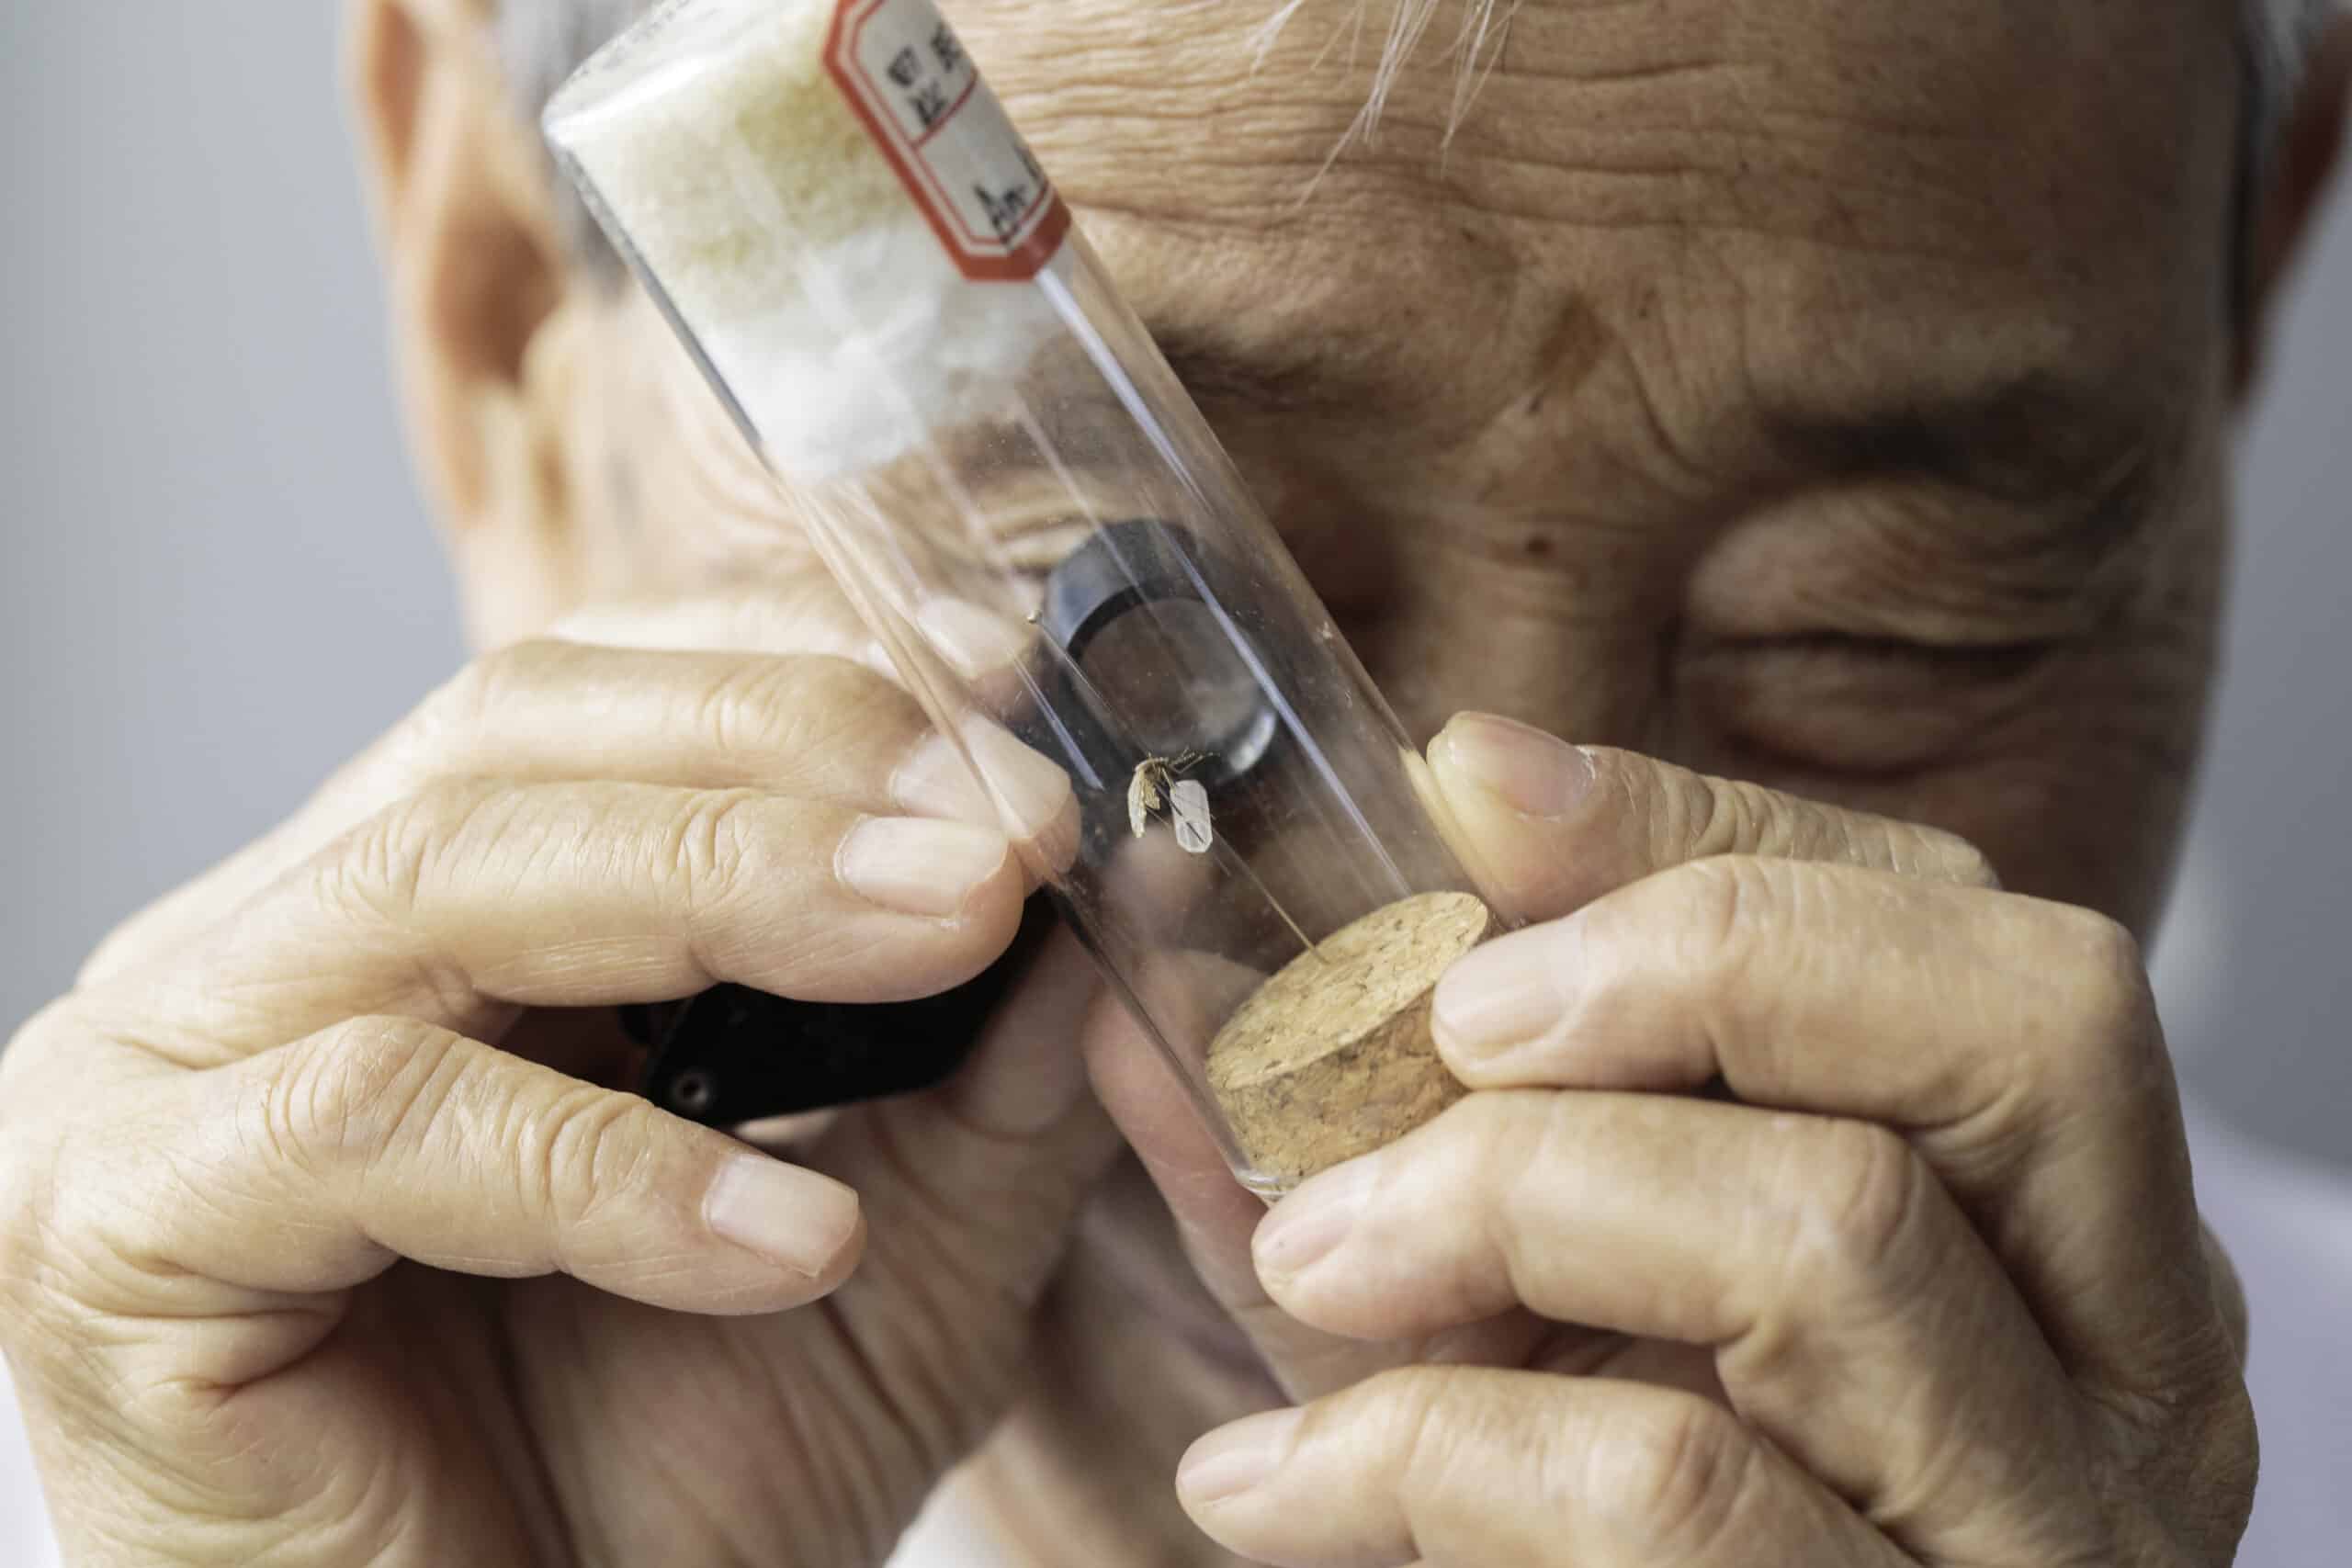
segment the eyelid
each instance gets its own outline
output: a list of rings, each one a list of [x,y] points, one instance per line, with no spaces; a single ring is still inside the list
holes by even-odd
[[[2065,654],[2076,639],[2046,638],[1960,644],[1927,642],[1872,634],[1811,631],[1794,634],[1684,643],[1679,650],[1675,682],[1691,718],[1748,750],[1800,769],[1841,777],[1904,775],[1958,756],[2040,700],[2048,679],[2063,678]]]

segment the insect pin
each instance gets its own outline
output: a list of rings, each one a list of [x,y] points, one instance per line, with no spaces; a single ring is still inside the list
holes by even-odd
[[[1134,771],[1126,797],[1131,828],[1135,838],[1145,837],[1151,815],[1166,808],[1178,844],[1190,854],[1206,853],[1215,840],[1206,790],[1199,782],[1180,776],[1206,759],[1202,753],[1187,751],[1174,758],[1148,757]]]

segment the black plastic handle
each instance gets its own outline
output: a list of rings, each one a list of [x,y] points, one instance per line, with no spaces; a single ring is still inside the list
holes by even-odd
[[[725,1126],[913,1092],[942,1083],[963,1065],[1005,992],[1034,958],[1057,920],[1053,907],[1043,894],[1031,897],[1014,942],[994,964],[966,985],[928,998],[896,1003],[846,1004],[792,1000],[727,984],[679,1003],[625,1010],[624,1023],[650,1053],[639,1091],[665,1109],[700,1123]]]
[[[989,1016],[1042,943],[1057,919],[1050,899],[1043,893],[1031,899],[1017,938],[999,961],[976,979],[938,996],[900,1003],[847,1004],[796,1001],[727,985],[681,1002],[623,1009],[623,1024],[650,1053],[639,1090],[665,1109],[700,1122],[720,1127],[911,1092],[945,1081],[967,1061]],[[1056,735],[1043,734],[1043,715],[1012,725],[1015,734],[1049,749],[1056,741],[1085,751],[1102,777],[1122,779],[1144,759],[1112,735],[1071,673],[1092,641],[1118,617],[1148,603],[1232,596],[1236,586],[1183,529],[1143,519],[1104,526],[1049,577],[1038,628],[1051,647],[1033,672],[1055,719]],[[1202,774],[1214,789],[1261,764],[1281,737],[1269,713],[1251,726],[1261,739],[1247,748],[1228,747]],[[1123,801],[1113,797],[1089,830],[1123,830]]]

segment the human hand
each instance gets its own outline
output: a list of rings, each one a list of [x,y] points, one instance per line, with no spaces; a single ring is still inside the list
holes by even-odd
[[[1535,923],[1464,959],[1441,986],[1434,1017],[1441,1050],[1475,1093],[1397,1145],[1309,1181],[1262,1219],[1198,1179],[1199,1154],[1160,1127],[1148,1153],[1207,1277],[1306,1405],[1237,1422],[1195,1446],[1178,1483],[1195,1521],[1229,1549],[1273,1563],[2227,1563],[2250,1506],[2256,1447],[2242,1374],[2243,1303],[2196,1216],[2174,1082],[2135,943],[2103,916],[1999,891],[1982,858],[1954,838],[1468,718],[1432,747],[1431,764],[1498,901]],[[1115,1114],[1136,1121],[1133,1055],[1112,1048],[1103,1076]]]
[[[0,1061],[0,1325],[69,1562],[83,1563],[878,1562],[940,1474],[991,1425],[1012,1391],[1031,1314],[1092,1176],[1115,1148],[1069,1043],[1094,976],[1073,943],[1051,949],[993,1023],[967,1072],[938,1091],[840,1114],[789,1165],[606,1087],[626,1059],[609,1005],[686,995],[723,980],[812,999],[883,1000],[945,989],[989,963],[1014,934],[1028,882],[1015,848],[1058,854],[1075,819],[1067,781],[1041,758],[1006,763],[1026,841],[1017,847],[958,758],[895,685],[847,658],[863,637],[829,595],[796,606],[716,604],[610,616],[484,659],[332,784],[286,827],[125,928]]]

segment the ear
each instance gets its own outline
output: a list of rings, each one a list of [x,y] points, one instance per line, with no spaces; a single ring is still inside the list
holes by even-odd
[[[2324,29],[2282,133],[2266,187],[2256,203],[2250,256],[2249,307],[2240,359],[2239,389],[2243,394],[2258,376],[2263,348],[2284,287],[2324,204],[2344,150],[2348,94],[2352,94],[2352,15],[2336,16]]]
[[[443,517],[481,638],[495,643],[530,633],[568,608],[581,568],[572,498],[580,455],[567,450],[582,341],[596,304],[594,286],[571,276],[558,239],[546,161],[504,89],[492,39],[489,0],[352,0],[348,68],[373,213],[387,275],[393,351],[407,422],[424,479]]]

